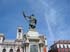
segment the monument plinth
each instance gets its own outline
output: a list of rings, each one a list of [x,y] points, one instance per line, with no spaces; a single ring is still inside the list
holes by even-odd
[[[25,43],[29,46],[23,47],[27,50],[24,52],[44,52],[45,42],[45,37],[40,34],[40,33],[36,31],[36,28],[37,20],[33,14],[30,16],[26,16],[24,12],[23,11],[23,15],[26,20],[29,24],[29,29],[27,33],[26,34],[26,38],[29,43],[27,43],[29,44]]]

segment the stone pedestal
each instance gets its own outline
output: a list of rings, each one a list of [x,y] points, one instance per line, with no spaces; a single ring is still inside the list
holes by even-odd
[[[42,37],[41,38],[41,33],[40,35],[37,31],[33,30],[29,30],[26,34],[26,40],[27,38],[25,45],[25,52],[44,52],[43,49],[45,45],[45,40],[44,36]]]

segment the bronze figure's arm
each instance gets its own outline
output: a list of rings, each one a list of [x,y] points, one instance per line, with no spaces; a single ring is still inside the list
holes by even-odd
[[[30,20],[28,19],[29,17],[28,15],[27,17],[23,11],[23,15],[26,20]]]

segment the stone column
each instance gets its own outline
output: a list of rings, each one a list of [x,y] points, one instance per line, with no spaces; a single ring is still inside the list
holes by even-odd
[[[29,52],[29,43],[25,43],[25,52]]]
[[[44,44],[41,39],[39,42],[39,49],[40,51],[38,52],[43,52],[43,48]]]
[[[27,39],[24,44],[25,46],[25,52],[29,52],[29,40]]]
[[[39,52],[43,52],[43,44],[39,44]]]

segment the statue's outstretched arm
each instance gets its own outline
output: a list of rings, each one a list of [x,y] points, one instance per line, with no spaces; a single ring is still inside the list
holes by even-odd
[[[28,19],[29,17],[28,15],[27,17],[23,11],[23,15],[26,20],[30,20]]]

